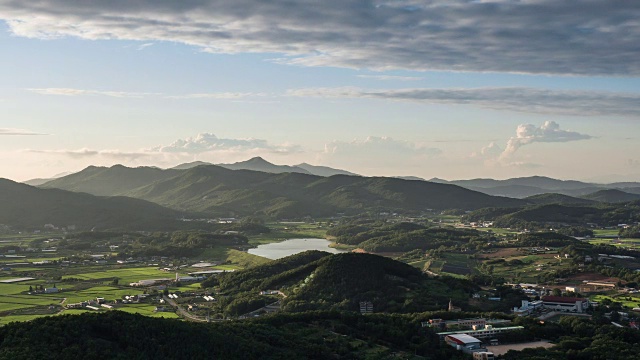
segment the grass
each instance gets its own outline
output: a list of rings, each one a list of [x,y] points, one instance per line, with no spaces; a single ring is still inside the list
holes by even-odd
[[[589,298],[592,300],[601,303],[603,300],[608,299],[612,301],[621,303],[624,307],[633,308],[640,307],[640,296],[634,296],[637,294],[622,294],[613,296],[607,295],[598,294]]]
[[[259,265],[265,264],[271,261],[270,259],[240,251],[232,249],[229,249],[227,253],[227,261],[245,268],[251,267]],[[221,268],[220,266],[215,268]]]
[[[171,318],[180,318],[176,313],[168,312],[155,312],[154,310],[157,306],[150,304],[129,304],[118,308],[117,311],[121,311],[129,313],[140,314],[146,316],[152,317]]]
[[[125,268],[82,273],[64,276],[63,279],[75,278],[83,280],[92,280],[107,279],[117,277],[121,284],[127,284],[139,281],[144,279],[165,278],[174,278],[176,274],[159,270],[155,267],[137,267],[135,268]]]

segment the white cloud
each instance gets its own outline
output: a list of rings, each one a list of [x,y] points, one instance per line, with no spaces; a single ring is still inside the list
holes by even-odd
[[[522,124],[517,127],[516,132],[516,136],[509,139],[505,149],[500,156],[501,160],[512,156],[523,146],[534,143],[570,142],[573,141],[591,139],[592,136],[572,131],[562,130],[559,124],[553,121],[546,121],[542,126],[538,127],[531,124]]]
[[[146,43],[139,45],[137,48],[138,52],[139,51],[143,50],[154,45],[154,43]]]
[[[177,95],[167,96],[167,98],[180,99],[208,99],[231,100],[236,100],[253,97],[263,97],[268,95],[264,93],[253,93],[249,92],[245,93],[239,92],[219,92],[217,93],[198,93],[182,95]]]
[[[119,98],[141,98],[152,95],[158,95],[151,93],[137,93],[133,92],[111,91],[86,90],[84,89],[62,88],[32,88],[27,90],[31,92],[43,95],[75,96],[95,96],[95,95]]]
[[[14,128],[0,128],[0,136],[5,136],[26,135],[48,135],[50,134],[46,134],[34,132],[30,130]]]
[[[417,81],[425,79],[423,77],[405,76],[380,75],[357,75],[357,77],[361,78],[377,80],[386,81]]]
[[[500,155],[503,151],[501,147],[494,142],[491,142],[490,144],[484,147],[477,153],[475,152],[471,154],[472,159],[473,158],[481,158],[488,159],[495,158]]]
[[[246,139],[231,139],[219,138],[215,135],[210,133],[201,133],[194,137],[184,139],[180,139],[167,146],[160,146],[147,150],[150,152],[173,153],[199,154],[209,152],[252,152],[256,151],[268,153],[273,153],[285,154],[303,151],[299,145],[287,143],[281,144],[270,144],[267,140],[250,138]]]
[[[308,97],[341,98],[361,98],[415,102],[429,104],[440,104],[471,105],[490,109],[529,113],[583,116],[623,116],[636,117],[640,116],[640,94],[586,91],[549,90],[533,88],[511,87],[485,88],[452,88],[448,89],[422,88],[383,90],[369,90],[352,87],[340,88],[315,88],[293,89],[287,91],[287,96]]]
[[[286,55],[284,62],[309,66],[333,66],[357,68],[500,72],[636,76],[640,74],[640,48],[636,45],[640,34],[640,8],[636,1],[605,1],[583,0],[566,1],[534,0],[523,1],[503,0],[488,1],[446,0],[413,1],[409,0],[368,0],[347,2],[340,0],[324,0],[275,1],[247,0],[225,1],[220,0],[172,1],[137,0],[134,4],[126,1],[7,0],[0,3],[0,18],[5,20],[13,33],[18,36],[46,39],[72,36],[87,39],[123,39],[147,42],[168,41],[189,44],[214,53],[273,53]]]

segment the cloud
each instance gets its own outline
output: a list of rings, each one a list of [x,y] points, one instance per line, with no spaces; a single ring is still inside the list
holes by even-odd
[[[210,133],[201,133],[194,137],[184,139],[180,139],[167,146],[159,146],[148,150],[149,152],[172,153],[178,153],[197,154],[209,152],[218,152],[222,151],[231,152],[242,152],[257,151],[269,153],[287,154],[302,151],[302,148],[298,145],[288,143],[272,145],[266,140],[249,138],[247,139],[229,139],[219,138],[215,135]]]
[[[146,49],[148,47],[150,47],[154,45],[154,43],[145,43],[140,45],[139,45],[136,50],[140,51]]]
[[[380,75],[357,75],[357,77],[361,78],[378,80],[385,81],[417,81],[425,79],[423,77],[403,76]]]
[[[117,150],[96,150],[85,148],[74,150],[44,150],[26,149],[24,152],[40,154],[55,155],[63,156],[75,159],[80,159],[98,157],[98,156],[117,160],[128,161],[137,160],[143,158],[149,157],[151,154],[143,152],[125,152]]]
[[[538,127],[531,124],[522,124],[517,127],[516,132],[516,136],[509,139],[505,149],[500,156],[501,159],[505,159],[512,156],[523,146],[534,143],[568,142],[582,140],[591,139],[592,136],[575,132],[560,129],[560,125],[553,121],[546,121],[542,126]]]
[[[196,93],[192,94],[180,95],[167,96],[167,98],[178,99],[208,99],[231,100],[237,100],[252,97],[263,97],[268,95],[264,93],[258,93],[224,92],[219,92],[217,93]]]
[[[141,98],[152,95],[158,95],[151,93],[136,93],[132,92],[110,91],[87,90],[83,89],[63,88],[31,88],[27,91],[43,95],[75,96],[97,96],[95,95],[103,96],[121,98]]]
[[[612,92],[553,90],[518,87],[436,89],[424,88],[385,90],[368,90],[352,87],[341,88],[314,88],[292,89],[287,91],[287,96],[338,98],[361,98],[416,102],[428,104],[441,104],[472,105],[490,109],[530,113],[581,116],[623,116],[636,117],[640,116],[640,94]]]
[[[50,134],[38,133],[25,129],[11,128],[0,128],[0,136],[6,135],[6,136],[27,135],[48,135]]]
[[[583,0],[564,1],[538,0],[517,1],[511,0],[478,1],[460,0],[375,0],[351,1],[333,0],[317,1],[313,0],[285,1],[239,0],[235,1],[207,0],[167,1],[137,0],[133,6],[130,1],[8,0],[0,3],[0,18],[5,20],[14,35],[44,39],[71,37],[87,39],[119,39],[149,42],[162,41],[178,42],[195,46],[212,53],[258,53],[283,54],[285,63],[309,66],[332,66],[381,70],[395,69],[560,74],[640,76],[640,48],[636,45],[640,34],[640,7],[636,1],[605,1]]]
[[[503,151],[501,147],[494,142],[491,142],[490,144],[482,148],[479,153],[472,153],[471,157],[474,158],[482,158],[489,159],[494,158],[500,155]]]

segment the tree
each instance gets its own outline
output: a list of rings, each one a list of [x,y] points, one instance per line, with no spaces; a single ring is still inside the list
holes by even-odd
[[[29,289],[30,294],[32,291],[33,293],[33,288],[30,284]]]
[[[557,288],[554,288],[552,291],[552,295],[555,296],[561,296],[562,294],[561,290]]]

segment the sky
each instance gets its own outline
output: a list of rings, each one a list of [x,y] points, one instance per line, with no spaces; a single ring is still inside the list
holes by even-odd
[[[0,0],[0,177],[21,181],[78,171],[90,165],[113,165],[170,167],[195,160],[228,164],[258,156],[277,164],[307,163],[344,169],[368,176],[417,176],[429,179],[507,178],[536,175],[601,182],[640,180],[640,2],[593,0],[295,0],[175,0]]]

